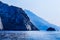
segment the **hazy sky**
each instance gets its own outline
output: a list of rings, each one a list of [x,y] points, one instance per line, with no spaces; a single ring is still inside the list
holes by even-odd
[[[23,8],[23,9],[27,9],[33,12],[40,17],[44,19],[53,24],[59,25],[60,27],[60,0],[0,0],[1,1],[10,5],[12,5]]]

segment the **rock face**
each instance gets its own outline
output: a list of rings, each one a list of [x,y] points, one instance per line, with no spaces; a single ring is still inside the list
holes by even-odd
[[[39,30],[31,23],[29,18],[23,10],[24,9],[13,6],[10,6],[4,3],[0,2],[0,15],[2,22],[3,26],[3,30],[23,30],[21,31],[30,30]]]

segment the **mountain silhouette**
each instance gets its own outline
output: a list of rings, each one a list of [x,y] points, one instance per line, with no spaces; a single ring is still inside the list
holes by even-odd
[[[29,18],[22,8],[17,7],[13,6],[10,6],[4,3],[0,2],[0,16],[3,26],[3,30],[16,30],[25,31],[30,30],[30,31],[34,30],[38,30],[31,22]]]
[[[36,15],[34,14],[36,13],[34,13],[29,10],[25,9],[24,11],[25,11],[33,24],[40,30],[47,31],[47,29],[51,27],[52,28],[53,28],[57,31],[59,31],[60,30],[60,26],[55,26],[57,25],[52,24],[41,18]]]
[[[30,30],[30,31],[35,30],[39,30],[48,31],[46,30],[51,31],[51,29],[55,29],[52,31],[56,30],[54,31],[60,31],[60,26],[57,26],[53,24],[48,22],[45,20],[41,18],[36,15],[34,14],[36,13],[31,12],[31,11],[26,9],[24,10],[21,8],[14,6],[10,6],[4,3],[0,2],[0,16],[3,26],[3,30],[19,30],[23,31]]]

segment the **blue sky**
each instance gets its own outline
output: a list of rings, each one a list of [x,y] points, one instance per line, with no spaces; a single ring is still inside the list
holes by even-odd
[[[33,12],[38,16],[53,24],[60,26],[60,0],[0,0],[1,1],[7,4],[12,5],[23,8],[23,9],[27,9]]]

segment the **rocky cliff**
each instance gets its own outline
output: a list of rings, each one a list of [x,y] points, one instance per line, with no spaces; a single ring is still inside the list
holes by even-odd
[[[0,15],[2,22],[3,26],[3,30],[23,30],[21,31],[30,30],[38,30],[31,22],[29,18],[22,8],[19,8],[14,6],[10,6],[4,3],[0,2]]]

